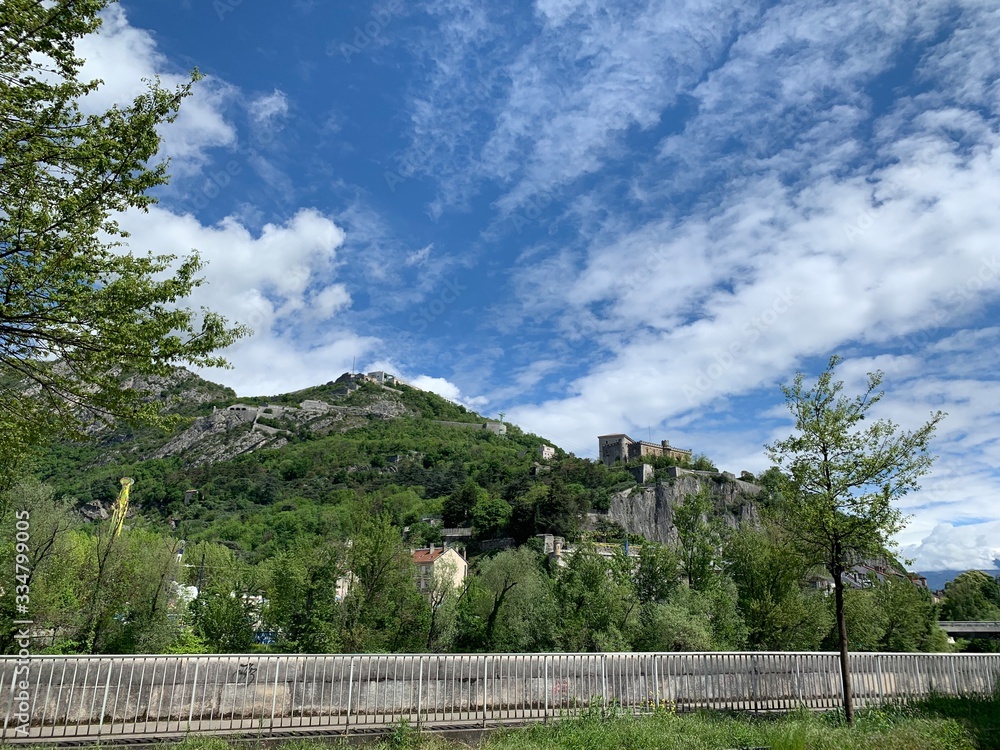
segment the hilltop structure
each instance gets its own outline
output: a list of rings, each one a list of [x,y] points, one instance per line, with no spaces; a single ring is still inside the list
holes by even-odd
[[[658,444],[651,442],[633,440],[627,435],[621,433],[598,436],[599,455],[605,466],[612,466],[618,461],[623,463],[639,459],[644,456],[669,457],[685,463],[690,461],[692,454],[691,450],[682,449],[670,446],[669,441],[665,440]]]

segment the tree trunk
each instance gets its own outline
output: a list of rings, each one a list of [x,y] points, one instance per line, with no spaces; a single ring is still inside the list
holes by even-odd
[[[833,570],[835,593],[835,604],[839,644],[841,676],[845,717],[848,725],[853,725],[854,719],[854,712],[849,663],[848,640],[844,608],[844,585],[842,577],[842,569],[838,566]]]

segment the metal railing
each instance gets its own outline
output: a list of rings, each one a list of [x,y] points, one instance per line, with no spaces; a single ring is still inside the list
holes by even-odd
[[[0,706],[5,712],[1,739],[14,742],[83,737],[104,738],[195,733],[271,733],[285,730],[360,731],[405,720],[416,726],[463,727],[546,719],[593,710],[618,710],[642,713],[666,704],[679,711],[703,708],[758,711],[786,710],[801,706],[818,709],[840,706],[841,688],[836,653],[760,653],[685,653],[377,655],[38,656],[23,660],[13,657],[0,658]],[[998,686],[1000,654],[889,654],[857,653],[850,655],[856,705],[920,698],[932,694],[991,694]]]

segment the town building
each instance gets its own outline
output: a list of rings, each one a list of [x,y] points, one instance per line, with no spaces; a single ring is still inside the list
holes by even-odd
[[[656,443],[638,440],[634,440],[627,435],[618,433],[598,436],[599,446],[599,456],[605,465],[612,466],[617,462],[623,463],[640,459],[645,456],[658,457],[669,457],[681,462],[689,462],[693,451],[672,447],[667,440]]]
[[[452,588],[457,588],[461,586],[468,573],[468,562],[453,548],[441,548],[431,544],[428,548],[412,550],[412,558],[417,570],[417,588],[422,593],[427,593],[432,589],[436,575],[443,580],[449,581]]]
[[[568,564],[569,560],[581,547],[568,544],[563,537],[549,534],[537,534],[536,538],[540,540],[543,553],[558,566],[562,567]],[[631,560],[633,565],[637,565],[641,549],[641,545],[596,542],[585,546],[588,551],[605,559],[613,559],[622,552]]]
[[[539,452],[542,460],[552,460],[555,456],[555,447],[548,445],[544,444],[539,446]]]

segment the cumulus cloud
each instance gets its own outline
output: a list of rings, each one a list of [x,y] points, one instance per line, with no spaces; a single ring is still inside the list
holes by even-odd
[[[902,550],[905,556],[914,559],[916,568],[922,570],[956,570],[980,568],[993,569],[1000,557],[1000,521],[957,527],[947,524],[938,524],[919,544],[904,546]]]
[[[480,396],[467,397],[463,395],[460,388],[452,382],[444,378],[425,375],[418,375],[404,380],[417,388],[435,393],[449,400],[475,410],[482,408],[487,402],[487,398]]]
[[[338,323],[337,314],[350,305],[350,295],[344,284],[336,279],[336,257],[346,235],[331,219],[313,209],[302,209],[283,224],[268,224],[255,233],[230,216],[214,226],[206,226],[190,215],[179,215],[155,206],[146,214],[134,212],[123,217],[122,224],[131,234],[128,242],[131,250],[185,255],[195,248],[207,262],[205,282],[187,301],[194,307],[205,306],[253,329],[253,336],[234,345],[225,354],[235,367],[224,380],[242,393],[282,393],[327,380],[349,369],[354,357],[368,354],[378,343],[376,339],[357,335]]]
[[[157,48],[155,41],[149,31],[130,26],[125,10],[119,5],[111,5],[102,12],[103,24],[98,34],[82,38],[77,45],[77,52],[85,61],[81,73],[82,80],[100,79],[105,83],[85,98],[83,109],[88,112],[104,111],[116,104],[127,105],[149,88],[142,80],[153,81],[157,76],[164,87],[173,88],[191,81],[189,73],[179,71]],[[184,101],[177,120],[163,129],[162,155],[172,158],[171,169],[175,174],[188,174],[196,171],[206,163],[211,148],[235,144],[237,131],[224,115],[225,108],[237,93],[234,87],[215,77],[207,76],[193,86],[193,93]]]

